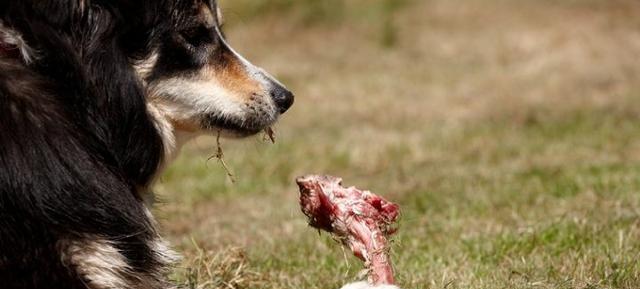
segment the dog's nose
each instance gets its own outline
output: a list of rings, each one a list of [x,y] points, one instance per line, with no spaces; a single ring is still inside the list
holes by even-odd
[[[292,105],[294,101],[294,97],[293,93],[280,85],[279,85],[271,89],[270,94],[276,105],[278,109],[281,114],[287,111]]]

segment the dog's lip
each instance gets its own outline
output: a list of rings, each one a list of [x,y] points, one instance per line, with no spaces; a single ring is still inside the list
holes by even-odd
[[[227,118],[223,118],[215,115],[205,117],[202,121],[202,125],[204,129],[210,131],[223,130],[229,132],[238,137],[246,137],[250,136],[255,135],[261,132],[265,129],[271,126],[275,122],[275,118],[273,121],[266,121],[257,125],[253,125],[249,126],[240,124],[242,122],[233,119]]]

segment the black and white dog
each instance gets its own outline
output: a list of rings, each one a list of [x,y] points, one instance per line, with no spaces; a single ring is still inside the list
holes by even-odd
[[[173,255],[159,236],[144,199],[155,176],[179,145],[179,135],[211,132],[236,137],[253,135],[272,125],[293,103],[293,95],[265,72],[246,61],[228,46],[220,29],[220,15],[214,0],[0,0],[0,288],[66,288],[165,288],[170,286],[163,278]]]
[[[293,95],[272,77],[237,54],[226,42],[220,29],[221,17],[215,0],[0,0],[0,288],[69,289],[162,289],[171,287],[165,277],[174,255],[161,238],[145,201],[155,177],[184,141],[200,133],[221,134],[228,137],[241,137],[253,135],[271,126],[293,103]],[[366,288],[366,283],[357,283],[348,288]]]

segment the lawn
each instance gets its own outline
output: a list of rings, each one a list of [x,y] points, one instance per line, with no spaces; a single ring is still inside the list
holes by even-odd
[[[230,43],[244,55],[279,78],[297,94],[296,103],[275,128],[278,141],[273,145],[261,136],[245,140],[222,140],[226,160],[236,182],[232,182],[216,158],[216,138],[203,137],[186,146],[155,187],[162,201],[156,211],[165,235],[184,256],[173,277],[185,288],[333,289],[356,279],[361,265],[326,235],[309,228],[298,207],[294,177],[308,173],[324,173],[342,176],[346,183],[375,191],[402,205],[403,216],[392,252],[400,285],[406,288],[640,288],[640,2],[633,0],[374,0],[299,0],[222,0]]]

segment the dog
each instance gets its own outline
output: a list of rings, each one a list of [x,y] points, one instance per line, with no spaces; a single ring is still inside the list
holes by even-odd
[[[270,127],[293,103],[294,95],[266,72],[248,62],[229,46],[221,30],[221,15],[215,0],[1,0],[0,6],[0,191],[0,288],[88,289],[125,288],[171,288],[165,276],[175,256],[159,235],[148,207],[150,188],[158,174],[177,151],[181,143],[198,134],[218,134],[228,137],[247,137]]]
[[[197,135],[208,134],[234,138],[252,136],[270,127],[293,105],[294,95],[269,74],[247,61],[229,46],[222,30],[222,16],[215,0],[0,0],[0,289],[161,289],[174,287],[166,276],[177,257],[158,233],[157,225],[149,209],[153,199],[151,188],[158,175],[175,156],[181,145]],[[363,289],[374,288],[361,281],[343,287]]]

